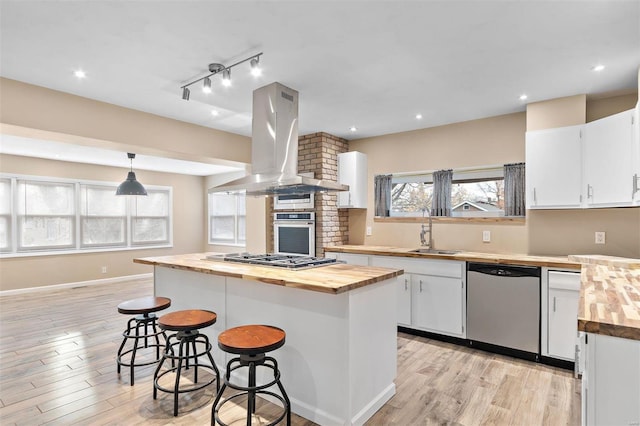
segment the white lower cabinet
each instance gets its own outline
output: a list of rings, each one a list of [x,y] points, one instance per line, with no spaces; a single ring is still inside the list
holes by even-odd
[[[339,253],[329,252],[331,253],[326,253],[326,257],[336,258],[337,260],[345,262],[348,264],[363,266],[370,266],[369,262],[370,256],[362,254],[344,253]]]
[[[582,378],[582,425],[640,425],[640,341],[596,334],[587,333],[585,369]]]
[[[420,259],[380,256],[371,256],[371,266],[403,269],[406,273],[398,278],[397,288],[398,324],[407,327],[461,338],[465,337],[464,325],[466,321],[466,281],[464,271],[464,262],[458,261]]]
[[[576,346],[578,342],[577,320],[580,284],[580,274],[576,272],[548,271],[548,322],[547,351],[546,355],[551,357],[574,361],[576,357]]]

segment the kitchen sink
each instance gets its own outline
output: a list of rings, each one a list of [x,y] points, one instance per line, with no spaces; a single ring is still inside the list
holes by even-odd
[[[419,249],[412,250],[409,252],[414,253],[434,254],[451,255],[456,254],[460,252],[460,250],[443,250],[427,248],[421,248]]]

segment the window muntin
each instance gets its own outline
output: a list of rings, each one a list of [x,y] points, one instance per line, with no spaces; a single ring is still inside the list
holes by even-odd
[[[51,182],[43,182],[24,180],[17,180],[18,197],[17,202],[18,228],[18,250],[36,250],[73,248],[75,241],[75,186],[69,183]]]
[[[242,245],[246,245],[246,201],[245,194],[209,193],[209,244]]]

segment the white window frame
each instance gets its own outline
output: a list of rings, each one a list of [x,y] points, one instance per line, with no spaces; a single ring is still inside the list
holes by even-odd
[[[452,183],[468,182],[472,181],[493,180],[504,179],[504,167],[501,165],[489,165],[488,166],[461,168],[453,169]],[[422,172],[413,172],[392,174],[392,184],[403,183],[416,183],[420,182],[429,184],[433,183],[433,171],[426,171]],[[390,211],[390,217],[423,217],[422,212],[394,212],[392,205]],[[493,212],[479,212],[473,217],[504,217],[504,210]],[[459,218],[471,217],[468,215],[455,215],[452,212],[452,218],[461,217]]]
[[[79,210],[79,239],[78,243],[81,248],[108,247],[126,247],[128,238],[128,217],[127,212],[129,209],[129,203],[125,203],[125,210],[123,216],[103,215],[95,215],[83,214],[82,206],[79,205],[78,212]],[[85,219],[100,219],[103,218],[111,219],[116,218],[121,218],[124,229],[123,241],[115,243],[104,243],[92,244],[84,243],[83,223]],[[102,188],[107,189],[112,189],[113,185],[100,185],[79,183],[78,203],[81,204],[83,188],[90,189]]]
[[[14,219],[12,216],[13,206],[14,204],[12,195],[14,192],[13,186],[13,182],[10,178],[4,177],[0,177],[0,180],[8,182],[9,191],[8,192],[8,205],[9,209],[7,214],[0,214],[0,217],[2,217],[6,220],[7,224],[7,247],[4,248],[0,247],[0,253],[7,253],[12,252],[14,247],[13,236],[15,232],[15,226]]]
[[[139,243],[133,244],[132,240],[130,222],[135,210],[131,207],[135,201],[135,196],[122,196],[127,198],[126,229],[126,245],[105,244],[99,245],[83,245],[81,231],[83,217],[81,213],[80,202],[80,192],[82,186],[112,187],[115,191],[120,182],[110,182],[27,175],[0,173],[0,178],[11,180],[11,217],[9,235],[10,240],[9,245],[11,249],[0,252],[0,258],[39,256],[99,252],[122,251],[156,248],[169,248],[173,246],[173,189],[169,186],[145,185],[146,191],[166,191],[168,195],[168,216],[164,216],[168,222],[167,240],[161,242]],[[74,188],[75,207],[73,233],[73,246],[64,248],[52,247],[24,248],[19,246],[20,230],[20,217],[17,206],[19,198],[18,189],[18,181],[28,181],[55,184],[72,184]]]
[[[234,234],[233,239],[217,239],[212,235],[213,231],[213,222],[217,216],[212,215],[212,202],[214,194],[221,195],[212,190],[209,190],[207,203],[208,207],[208,244],[213,245],[221,245],[242,247],[246,247],[246,196],[244,192],[238,193],[230,193],[226,195],[235,196],[236,204],[235,213],[233,214],[234,222]],[[243,216],[245,217],[245,240],[240,240],[240,222],[239,218]],[[239,214],[241,201],[245,203],[244,215]]]

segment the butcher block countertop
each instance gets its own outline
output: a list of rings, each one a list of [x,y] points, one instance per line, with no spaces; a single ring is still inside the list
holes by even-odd
[[[489,263],[549,267],[580,270],[580,262],[572,261],[566,256],[534,256],[519,254],[498,254],[460,251],[454,254],[418,253],[410,252],[417,248],[408,248],[384,246],[354,245],[343,245],[339,246],[325,247],[325,252],[335,252],[361,254],[393,256],[432,259],[441,259]]]
[[[640,340],[640,259],[630,259],[605,256],[570,256],[571,260],[582,262],[581,285],[578,318],[578,330],[593,333],[636,340]]]
[[[140,258],[134,259],[136,263],[158,266],[255,281],[276,285],[334,294],[339,294],[398,276],[403,274],[403,270],[374,267],[357,266],[341,263],[301,270],[290,270],[279,268],[206,260],[206,256],[213,253],[195,253],[182,255]]]

